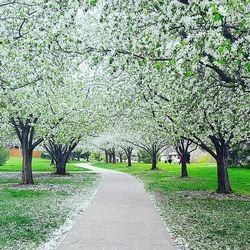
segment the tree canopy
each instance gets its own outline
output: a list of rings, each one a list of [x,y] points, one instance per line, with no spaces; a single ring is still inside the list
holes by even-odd
[[[217,160],[218,174],[218,192],[231,193],[231,188],[227,172],[229,150],[234,145],[247,139],[250,131],[250,95],[250,66],[249,62],[250,26],[250,4],[247,0],[227,1],[168,0],[146,1],[142,0],[134,1],[101,0],[93,1],[30,1],[20,2],[7,0],[0,4],[0,85],[1,128],[11,127],[20,141],[23,153],[23,183],[33,183],[31,162],[33,149],[43,142],[48,149],[54,146],[65,148],[92,140],[97,147],[107,153],[115,154],[115,150],[123,150],[130,159],[134,147],[140,147],[152,153],[152,160],[165,147],[170,145],[175,147],[183,141],[198,145],[209,152]]]

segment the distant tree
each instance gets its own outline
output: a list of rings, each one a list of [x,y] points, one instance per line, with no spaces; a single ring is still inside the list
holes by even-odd
[[[56,169],[56,174],[61,175],[65,175],[66,173],[66,165],[70,156],[71,153],[77,145],[79,141],[78,139],[73,139],[72,141],[67,144],[60,144],[54,141],[50,140],[44,146],[53,158],[55,163]]]
[[[101,154],[100,152],[97,153],[95,152],[91,154],[91,156],[93,159],[98,161],[99,163],[102,159]]]
[[[89,157],[91,156],[91,152],[87,151],[88,152],[84,152],[82,155],[84,159],[88,162],[89,162]]]
[[[182,167],[181,168],[181,177],[188,177],[187,163],[190,163],[190,156],[191,152],[192,152],[197,149],[197,145],[196,147],[192,147],[193,144],[192,141],[183,139],[181,139],[178,143],[175,149],[180,157],[181,162],[180,162]]]
[[[84,159],[84,155],[82,151],[83,150],[78,149],[74,150],[71,154],[71,157],[75,159],[77,159],[77,161],[80,161],[80,157],[81,159],[83,157]]]
[[[129,145],[122,147],[127,157],[128,167],[132,167],[132,154],[134,147],[133,147]]]

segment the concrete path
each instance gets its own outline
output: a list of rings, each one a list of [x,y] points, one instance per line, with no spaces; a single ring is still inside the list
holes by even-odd
[[[143,186],[136,178],[128,174],[115,171],[102,169],[94,167],[88,164],[77,164],[79,166],[87,168],[103,175],[103,180],[100,189],[92,202],[84,213],[80,215],[78,220],[69,233],[66,238],[58,248],[60,250],[75,250],[79,249],[94,250],[170,250],[175,249],[173,241],[166,230],[164,225]]]

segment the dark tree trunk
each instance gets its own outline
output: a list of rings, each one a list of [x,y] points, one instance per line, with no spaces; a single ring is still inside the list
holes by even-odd
[[[188,177],[187,164],[186,159],[186,155],[184,155],[186,154],[182,155],[182,159],[183,159],[181,163],[182,167],[181,168],[181,177]]]
[[[66,161],[61,161],[59,160],[56,164],[56,174],[59,175],[66,175]]]
[[[50,165],[54,165],[55,163],[53,156],[51,157],[51,161]]]
[[[217,163],[217,184],[218,182],[217,192],[220,193],[228,194],[232,192],[232,191],[228,174],[228,168],[227,170],[228,164],[228,155],[230,139],[226,142],[222,136],[209,136],[209,137],[213,144],[215,149],[217,149],[215,153],[214,150],[204,143],[201,143],[201,145],[199,145],[213,156]]]
[[[111,160],[110,158],[111,162],[111,163],[115,164],[116,162],[116,152],[114,146],[111,150],[110,148],[110,154]]]
[[[112,163],[115,164],[116,164],[116,156],[115,152],[112,152]]]
[[[126,155],[127,159],[128,166],[126,167],[132,167],[132,154],[133,148],[131,147],[127,147],[122,149],[124,150],[124,151]]]
[[[89,155],[87,155],[86,158],[87,162],[89,162]]]
[[[186,178],[184,177],[188,177],[187,162],[188,164],[188,155],[189,157],[189,163],[190,161],[190,152],[189,148],[192,143],[190,140],[186,140],[182,139],[183,140],[180,140],[178,145],[176,146],[176,150],[178,154],[181,158],[181,177]]]
[[[70,157],[71,152],[72,152],[77,145],[78,141],[74,140],[72,140],[72,142],[64,145],[55,143],[51,140],[52,141],[49,141],[48,145],[44,145],[44,146],[48,152],[52,155],[56,164],[56,174],[61,175],[66,175],[66,165]]]
[[[123,154],[119,152],[119,157],[121,164],[123,161]]]
[[[152,156],[152,165],[151,170],[156,170],[157,168],[157,153],[155,152],[153,152],[151,158]]]
[[[33,179],[32,168],[32,150],[28,149],[23,146],[22,149],[22,183],[25,184],[32,184],[34,183]]]
[[[33,118],[31,114],[30,118],[32,119],[20,120],[18,117],[17,119],[13,118],[9,119],[11,123],[14,127],[17,135],[21,144],[22,152],[22,183],[25,184],[32,184],[34,183],[33,179],[32,170],[32,154],[35,147],[39,145],[43,140],[44,139],[39,139],[34,142],[35,131],[34,127],[29,124],[33,123],[36,124],[38,120],[38,118]]]
[[[128,167],[132,167],[132,151],[131,151],[130,152],[129,151],[127,155]]]
[[[112,163],[112,153],[109,152],[108,157],[109,155],[109,163]]]
[[[109,163],[109,155],[107,150],[105,150],[105,162],[108,163]]]
[[[227,194],[231,193],[232,190],[230,184],[228,173],[228,168],[227,170],[228,164],[228,147],[225,145],[223,145],[219,147],[221,148],[217,148],[217,157],[216,162],[217,160],[217,171],[218,187],[217,192],[219,193],[223,193]]]
[[[29,134],[30,128],[25,128],[24,126],[22,133],[21,143],[22,151],[22,183],[25,184],[32,184],[34,183],[33,179],[32,170],[32,155],[33,151],[29,141]]]

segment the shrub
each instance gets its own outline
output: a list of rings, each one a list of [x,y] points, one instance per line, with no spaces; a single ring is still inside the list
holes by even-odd
[[[152,159],[150,154],[145,150],[140,150],[138,153],[138,162],[143,162],[147,164],[152,163]],[[157,158],[157,162],[161,161],[160,160],[160,156],[158,154]]]
[[[198,158],[197,163],[214,163],[216,162],[214,158],[208,153],[204,153],[206,154],[203,154]]]
[[[0,143],[0,166],[4,165],[7,160],[9,155],[8,149],[5,145],[1,145]]]
[[[103,160],[100,153],[92,153],[91,156],[93,159],[99,162],[99,161]]]
[[[250,144],[247,140],[246,142],[242,142],[232,147],[229,152],[229,159],[228,163],[230,167],[241,167],[250,168]]]
[[[51,156],[46,152],[42,152],[41,157],[43,159],[51,159]]]

